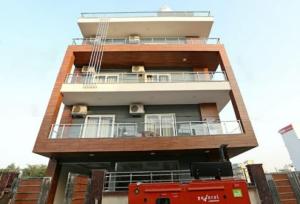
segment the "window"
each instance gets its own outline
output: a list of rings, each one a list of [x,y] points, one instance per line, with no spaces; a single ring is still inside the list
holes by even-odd
[[[171,204],[170,199],[168,198],[159,198],[156,200],[156,204]]]
[[[169,74],[158,74],[154,73],[156,74],[147,74],[146,77],[146,82],[170,82],[171,80],[171,75]]]
[[[174,136],[175,134],[175,114],[146,114],[145,117],[145,131],[148,132],[154,133],[154,136]]]
[[[90,115],[86,116],[84,128],[83,133],[83,137],[88,138],[95,138],[99,137],[103,138],[108,137],[113,137],[114,123],[115,116],[113,115]]]
[[[94,78],[94,83],[118,83],[119,79],[119,78],[118,74],[103,74],[99,75],[96,75]]]

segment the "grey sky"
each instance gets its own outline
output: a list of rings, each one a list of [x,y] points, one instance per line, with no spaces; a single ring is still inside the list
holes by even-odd
[[[211,37],[220,37],[226,48],[259,142],[260,146],[232,160],[236,162],[250,159],[264,163],[267,168],[271,170],[290,162],[281,138],[277,131],[284,126],[294,121],[300,121],[300,88],[299,84],[300,80],[298,72],[300,65],[299,39],[300,33],[300,0],[221,0],[161,1],[157,0],[121,1],[114,0],[108,1],[43,1],[1,1],[0,24],[0,49],[1,71],[0,80],[1,102],[2,107],[0,121],[1,132],[0,151],[0,168],[14,162],[19,165],[23,166],[29,163],[46,163],[47,159],[31,153],[34,142],[50,95],[58,69],[62,61],[67,45],[71,43],[71,38],[81,36],[76,21],[81,11],[149,11],[157,10],[162,5],[166,4],[175,10],[210,10],[215,19]]]

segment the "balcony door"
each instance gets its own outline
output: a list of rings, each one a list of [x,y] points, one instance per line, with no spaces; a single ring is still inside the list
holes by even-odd
[[[84,128],[83,132],[83,136],[86,138],[106,138],[113,137],[114,127],[115,116],[113,115],[89,115],[87,116],[86,116]]]
[[[159,136],[174,136],[175,134],[175,114],[146,114],[145,117],[145,131],[150,132],[155,134],[152,135]]]
[[[99,75],[95,75],[94,79],[94,83],[118,83],[119,79],[119,76],[116,74],[103,74]]]

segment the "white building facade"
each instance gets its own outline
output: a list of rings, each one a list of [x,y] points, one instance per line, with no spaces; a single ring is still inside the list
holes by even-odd
[[[295,170],[300,171],[300,129],[295,125],[291,124],[279,130],[279,132],[282,136],[283,140],[288,151],[294,167],[295,167]]]

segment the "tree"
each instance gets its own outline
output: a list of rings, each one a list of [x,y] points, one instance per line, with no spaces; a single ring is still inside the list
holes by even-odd
[[[45,165],[27,165],[27,167],[23,169],[22,170],[22,177],[44,177],[46,173],[47,166]]]
[[[0,171],[4,171],[19,172],[20,171],[20,167],[15,165],[15,163],[13,163],[9,164],[6,168],[2,169],[0,169]]]

